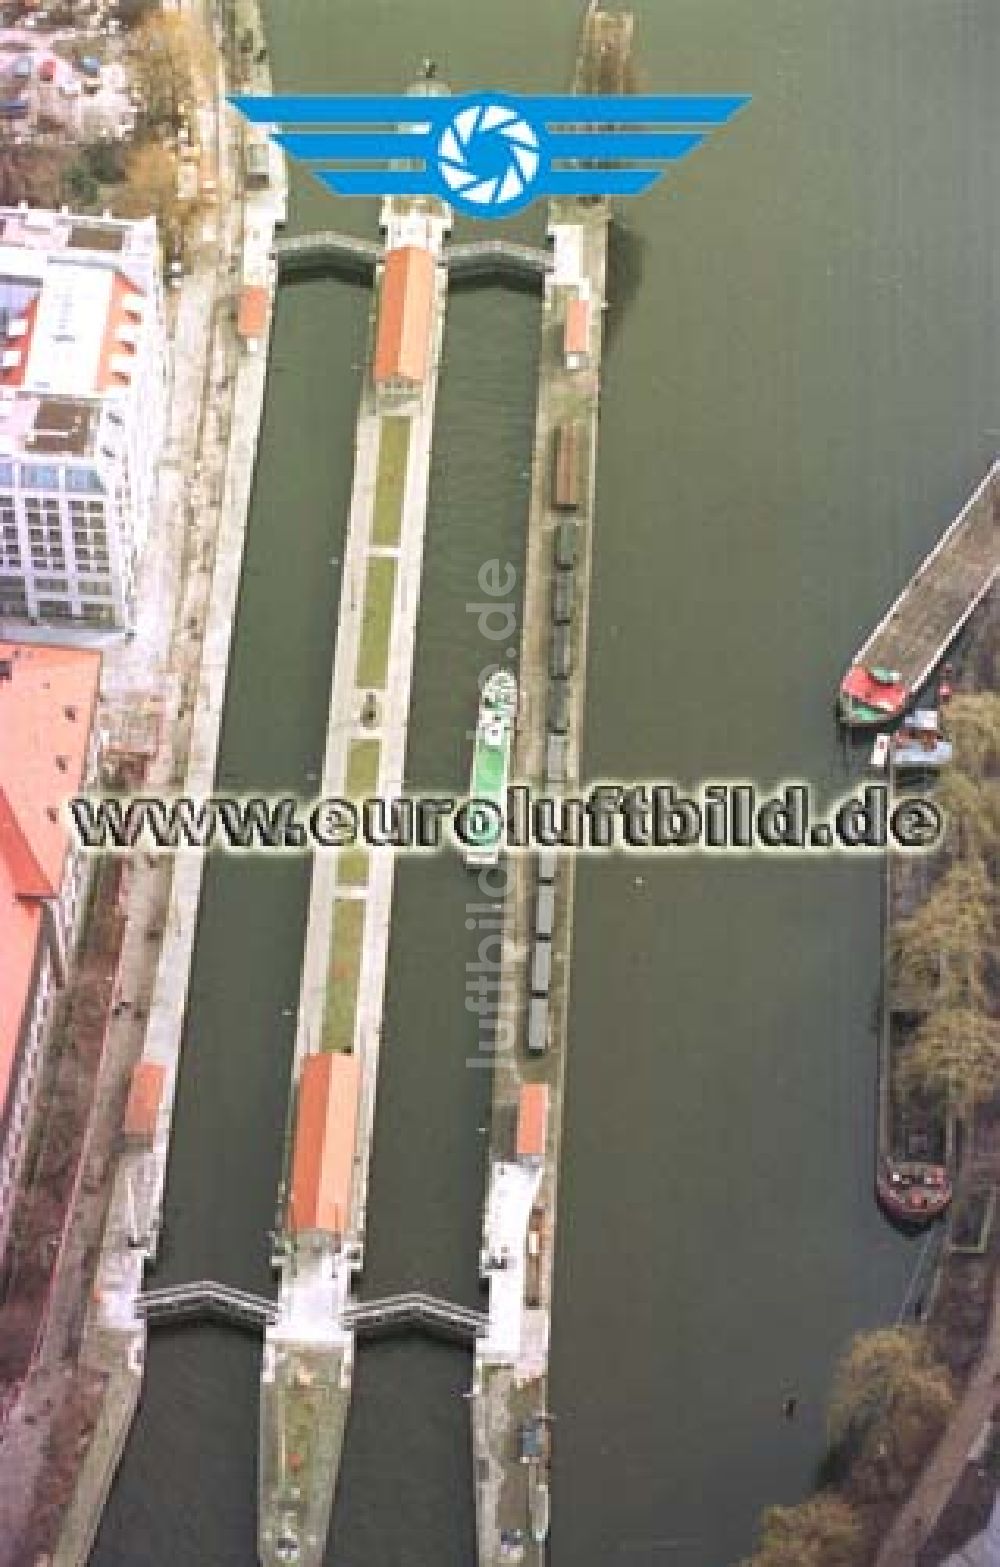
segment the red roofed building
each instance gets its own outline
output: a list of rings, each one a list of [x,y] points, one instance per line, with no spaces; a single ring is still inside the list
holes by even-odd
[[[564,356],[566,368],[572,370],[584,368],[589,361],[590,347],[590,303],[589,298],[574,295],[567,302],[564,326]]]
[[[305,1057],[299,1080],[291,1180],[287,1216],[288,1229],[294,1234],[314,1231],[342,1242],[349,1223],[355,1152],[360,1081],[359,1063],[356,1056],[337,1052],[324,1052]]]
[[[150,1061],[140,1061],[133,1070],[123,1124],[123,1131],[126,1138],[136,1143],[151,1144],[156,1131],[163,1094],[165,1079],[165,1068],[162,1064]]]
[[[431,252],[419,246],[408,245],[389,250],[381,280],[373,374],[376,391],[385,401],[419,394],[425,382],[430,360],[435,280],[435,262]]]
[[[528,1083],[521,1087],[518,1107],[516,1153],[519,1161],[535,1164],[540,1163],[544,1156],[547,1130],[549,1089],[546,1083]]]
[[[237,324],[237,332],[246,345],[249,351],[256,352],[266,336],[270,309],[270,298],[267,288],[259,284],[246,284],[241,290],[239,301]]]
[[[8,1236],[13,1191],[25,1139],[44,1036],[55,991],[64,984],[86,880],[87,861],[72,842],[65,803],[88,783],[96,762],[96,715],[101,655],[91,651],[0,642],[0,1254]]]

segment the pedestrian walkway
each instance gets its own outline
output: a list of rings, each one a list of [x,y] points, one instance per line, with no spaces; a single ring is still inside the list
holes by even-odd
[[[342,1324],[361,1335],[392,1331],[401,1327],[417,1327],[465,1342],[473,1342],[488,1331],[489,1319],[484,1313],[420,1292],[410,1292],[352,1304],[343,1313]]]
[[[907,1502],[900,1512],[878,1555],[875,1567],[914,1567],[919,1548],[931,1535],[951,1497],[980,1434],[1000,1404],[1000,1284],[995,1285],[990,1331],[979,1363],[938,1445]]]
[[[166,1323],[214,1318],[252,1328],[262,1329],[277,1318],[277,1304],[265,1297],[211,1280],[202,1280],[178,1286],[145,1291],[136,1298],[136,1313],[150,1323]]]

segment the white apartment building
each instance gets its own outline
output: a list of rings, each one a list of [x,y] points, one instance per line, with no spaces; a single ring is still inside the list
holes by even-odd
[[[115,220],[33,209],[0,207],[0,617],[50,624],[70,622],[127,628],[134,622],[137,569],[151,524],[166,417],[167,347],[156,220]]]

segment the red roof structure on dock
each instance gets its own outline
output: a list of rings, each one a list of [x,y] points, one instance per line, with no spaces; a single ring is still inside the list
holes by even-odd
[[[345,1233],[349,1221],[360,1083],[359,1062],[354,1055],[335,1052],[324,1052],[306,1057],[300,1076],[287,1222],[292,1233],[313,1230],[340,1237]]]
[[[159,1063],[140,1061],[133,1070],[129,1094],[124,1117],[123,1130],[127,1137],[151,1141],[155,1133],[162,1097],[165,1078],[165,1067]]]
[[[402,246],[388,251],[381,282],[373,376],[377,388],[396,386],[400,389],[416,389],[424,383],[428,367],[434,290],[435,263],[431,252],[418,246]]]
[[[586,363],[589,351],[590,323],[590,299],[576,295],[567,301],[564,328],[564,354],[568,368],[576,368]]]
[[[269,310],[269,292],[263,285],[247,285],[242,288],[239,299],[237,329],[239,336],[245,340],[259,341],[265,336]]]
[[[518,1110],[516,1152],[519,1160],[538,1161],[544,1156],[547,1126],[549,1089],[546,1083],[531,1083],[521,1086]]]

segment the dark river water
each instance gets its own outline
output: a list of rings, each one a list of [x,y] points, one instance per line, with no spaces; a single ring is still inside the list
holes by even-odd
[[[993,457],[998,434],[998,23],[989,0],[646,0],[636,6],[642,85],[652,91],[749,91],[750,109],[653,191],[627,206],[616,238],[604,383],[585,757],[589,777],[809,782],[828,801],[852,781],[832,720],[832,694],[846,657]],[[824,1401],[835,1356],[853,1331],[897,1315],[917,1253],[882,1224],[872,1204],[873,1008],[877,978],[877,865],[831,855],[805,860],[708,856],[586,862],[579,877],[553,1347],[554,1567],[727,1567],[750,1547],[758,1509],[805,1492],[822,1451]],[[347,284],[315,282],[282,291],[222,742],[220,780],[230,787],[307,790],[322,754],[367,297]],[[265,1290],[308,883],[306,860],[218,858],[209,868],[198,936],[158,1283],[211,1275]],[[418,1283],[474,1301],[489,1080],[473,1066],[476,1020],[465,1011],[468,883],[449,859],[402,866],[397,889],[369,1219],[367,1293]],[[413,784],[451,789],[465,784],[476,675],[491,655],[472,611],[481,564],[496,557],[522,572],[538,305],[525,294],[483,289],[452,293],[440,394],[408,763]],[[145,1397],[93,1557],[96,1567],[253,1567],[258,1345],[237,1335],[195,1330],[152,1337]],[[362,1351],[328,1559],[335,1567],[471,1567],[474,1552],[465,1356],[416,1339]],[[575,1],[273,0],[267,9],[277,83],[286,90],[396,90],[430,52],[455,85],[557,90],[567,82],[579,9]],[[294,225],[375,228],[372,204],[339,204],[297,179]],[[799,1417],[785,1422],[781,1402],[794,1389]]]

